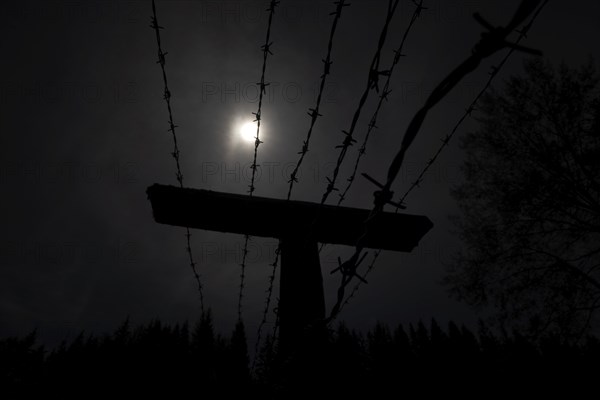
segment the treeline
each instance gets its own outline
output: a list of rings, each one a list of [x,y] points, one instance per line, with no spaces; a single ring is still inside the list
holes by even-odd
[[[111,398],[123,396],[152,396],[163,395],[172,398],[196,393],[200,398],[212,395],[228,398],[233,395],[258,396],[269,398],[330,395],[354,398],[383,394],[398,397],[416,390],[423,395],[442,392],[477,393],[498,393],[527,388],[540,392],[595,386],[599,376],[600,342],[591,336],[577,345],[562,343],[557,337],[533,342],[517,334],[501,338],[493,334],[482,325],[477,334],[452,322],[443,330],[436,321],[392,328],[379,324],[366,334],[351,331],[341,324],[324,339],[308,344],[291,356],[281,357],[276,344],[269,337],[256,360],[252,372],[243,325],[238,324],[231,336],[225,337],[215,333],[210,314],[206,314],[192,328],[186,323],[172,326],[156,321],[135,328],[126,322],[112,334],[100,337],[81,334],[73,340],[49,351],[36,343],[35,332],[23,338],[0,339],[0,397],[7,399],[33,398],[41,395],[62,398]]]

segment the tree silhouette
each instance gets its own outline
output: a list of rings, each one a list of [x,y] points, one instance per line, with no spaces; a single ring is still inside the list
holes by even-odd
[[[330,331],[325,344],[308,353],[307,357],[290,358],[279,355],[269,336],[262,352],[263,356],[254,375],[247,375],[243,325],[237,325],[231,336],[224,337],[214,332],[210,315],[205,312],[192,330],[186,323],[175,326],[157,321],[131,327],[127,321],[115,333],[98,336],[84,334],[76,335],[50,352],[37,344],[35,332],[23,338],[0,338],[0,397],[8,399],[29,399],[43,397],[102,399],[128,395],[135,398],[154,398],[158,392],[169,398],[184,397],[190,393],[199,398],[236,398],[241,396],[268,398],[309,398],[317,393],[342,398],[381,398],[415,392],[422,394],[487,394],[491,390],[511,395],[526,388],[552,393],[562,388],[571,391],[576,387],[595,389],[599,369],[600,343],[597,338],[591,337],[579,344],[566,344],[552,338],[535,343],[516,333],[504,337],[495,337],[481,324],[477,334],[450,321],[445,330],[433,319],[429,327],[422,323],[405,330],[400,324],[394,329],[379,323],[364,335],[341,324],[335,331]]]
[[[525,61],[525,75],[510,77],[502,91],[493,91],[482,99],[479,110],[483,113],[479,129],[465,136],[461,145],[467,156],[463,166],[465,180],[452,191],[463,213],[456,223],[465,246],[449,267],[445,281],[454,295],[474,306],[492,306],[495,311],[493,319],[503,329],[516,329],[538,339],[546,335],[557,335],[566,340],[577,339],[593,325],[595,312],[600,306],[600,139],[600,109],[599,76],[592,61],[577,69],[562,65],[557,69],[540,59]]]

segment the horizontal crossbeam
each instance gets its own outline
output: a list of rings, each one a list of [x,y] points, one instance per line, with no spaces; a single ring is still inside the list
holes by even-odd
[[[364,232],[364,223],[370,211],[361,209],[317,204],[308,202],[283,200],[161,185],[155,184],[147,189],[147,194],[152,206],[155,220],[159,223],[214,231],[243,234],[254,236],[279,238],[306,235],[318,242],[353,246]],[[382,213],[375,218],[370,225],[369,233],[363,242],[366,247],[397,251],[410,252],[434,225],[427,217],[400,213]]]

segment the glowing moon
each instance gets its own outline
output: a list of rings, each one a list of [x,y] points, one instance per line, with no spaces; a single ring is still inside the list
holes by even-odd
[[[239,134],[242,140],[248,142],[254,142],[255,140],[257,127],[255,122],[245,122],[247,123],[242,123],[239,128]]]

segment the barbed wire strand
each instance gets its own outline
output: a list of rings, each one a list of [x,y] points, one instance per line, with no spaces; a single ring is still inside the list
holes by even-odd
[[[494,80],[502,68],[507,62],[516,49],[511,47],[505,56],[498,65],[491,69],[489,78],[458,120],[448,135],[441,139],[441,144],[433,155],[425,165],[419,174],[416,180],[412,182],[410,186],[397,202],[399,204],[404,205],[406,199],[415,189],[419,188],[424,179],[425,175],[438,158],[467,118],[472,116],[473,111],[475,111],[478,102],[491,86]],[[546,0],[538,9],[530,20],[530,22],[521,29],[515,43],[519,44],[522,40],[527,38],[527,34],[538,15],[549,0]],[[355,296],[363,282],[359,281],[344,302],[342,309]],[[363,277],[364,280],[374,268],[374,261],[369,267]],[[377,250],[374,257],[378,257],[381,250]],[[395,208],[396,213],[400,210],[400,206]]]
[[[478,14],[473,17],[488,31],[483,33],[481,39],[474,47],[471,55],[445,78],[434,90],[427,100],[424,106],[415,114],[404,135],[401,147],[389,167],[386,183],[382,184],[366,174],[362,175],[381,189],[374,192],[374,206],[364,224],[364,233],[357,241],[354,254],[339,267],[342,277],[337,300],[327,320],[328,323],[334,320],[347,302],[345,295],[345,289],[356,275],[363,281],[364,277],[357,274],[356,270],[360,255],[364,249],[363,242],[369,231],[371,223],[382,211],[386,204],[396,205],[396,212],[405,206],[401,203],[395,203],[391,201],[393,194],[390,189],[401,167],[406,152],[415,138],[428,112],[432,108],[443,98],[467,75],[476,69],[484,59],[504,48],[509,48],[509,55],[516,50],[531,54],[540,55],[538,51],[519,45],[519,41],[524,38],[538,16],[549,0],[523,0],[512,19],[506,27],[494,27]],[[515,43],[508,42],[505,38],[531,15],[531,19],[519,32],[519,37]],[[474,109],[473,102],[460,120],[460,125]],[[499,66],[492,69],[494,78],[507,59],[507,56]],[[442,141],[449,141],[448,136]]]
[[[311,120],[305,140],[303,142],[301,151],[298,153],[300,156],[291,174],[288,182],[289,186],[286,200],[290,201],[295,182],[298,183],[298,179],[297,175],[306,155],[309,150],[310,141],[318,118],[323,115],[319,112],[327,79],[331,72],[333,43],[338,24],[344,8],[350,6],[345,0],[339,0],[332,3],[336,6],[336,10],[328,14],[334,16],[330,31],[327,47],[327,53],[324,59],[322,59],[323,67],[317,99],[314,108],[309,108],[308,114]],[[265,305],[262,318],[257,330],[257,338],[255,344],[255,354],[258,354],[260,344],[262,336],[262,331],[265,325],[268,321],[268,315],[272,298],[281,249],[281,242],[280,240],[278,246],[275,252],[275,258],[272,264],[272,268],[268,283],[267,295],[265,301]],[[255,368],[256,357],[255,355],[251,370]]]
[[[435,162],[454,136],[460,127],[467,118],[472,116],[472,112],[476,110],[476,106],[481,97],[488,91],[497,75],[512,55],[517,50],[514,48],[510,48],[505,56],[497,66],[492,67],[487,81],[466,109],[453,128],[450,133],[441,140],[441,144],[433,155],[428,161],[419,174],[416,180],[412,182],[410,186],[402,196],[398,200],[398,204],[404,204],[406,199],[412,191],[419,187],[423,180],[424,176]],[[533,23],[543,8],[549,0],[545,0],[543,4],[538,9],[531,19],[528,24],[518,31],[519,35],[515,42],[517,44],[527,37],[527,34]],[[397,207],[396,212],[400,209]]]
[[[379,93],[379,77],[388,75],[389,71],[380,71],[379,66],[384,45],[386,41],[388,30],[400,0],[389,0],[388,3],[386,19],[382,30],[379,37],[378,46],[370,65],[366,88],[364,89],[357,108],[353,116],[349,130],[341,130],[345,137],[342,143],[335,147],[340,149],[334,170],[331,178],[327,177],[328,184],[325,191],[322,196],[320,204],[324,205],[331,193],[338,190],[335,186],[341,167],[348,150],[356,141],[353,136],[355,129],[363,108],[367,100],[372,89],[374,89]]]
[[[265,82],[265,78],[268,56],[273,54],[270,47],[274,44],[270,41],[273,18],[276,8],[281,1],[271,0],[269,6],[266,10],[269,14],[265,43],[261,48],[263,55],[263,61],[260,82],[256,84],[259,88],[259,99],[257,113],[252,113],[255,117],[255,121],[257,125],[254,147],[253,161],[251,167],[252,171],[251,180],[248,191],[251,198],[255,190],[255,183],[256,171],[259,166],[257,163],[258,147],[263,143],[260,139],[260,133],[263,97],[266,92],[266,87],[271,84]],[[250,240],[250,236],[245,234],[245,242],[242,257],[239,292],[238,301],[238,321],[242,321],[243,292],[245,287],[245,274],[248,249],[248,244]]]
[[[438,158],[467,118],[472,116],[472,112],[476,110],[475,106],[480,99],[487,91],[502,68],[515,51],[515,48],[510,48],[505,56],[497,66],[491,69],[489,78],[454,126],[450,133],[442,139],[442,143],[437,150],[425,165],[415,181],[413,181],[408,189],[399,199],[396,203],[404,205],[406,199],[412,191],[419,187],[423,180],[425,175]],[[538,15],[549,0],[546,0],[538,9],[528,24],[518,31],[519,35],[515,43],[519,44],[522,40],[527,38],[527,34]],[[355,296],[359,289],[362,282],[358,281],[350,294],[346,299],[342,308]],[[374,263],[372,263],[363,276],[364,280],[374,268]],[[377,250],[374,257],[378,257],[381,250]],[[396,213],[400,210],[400,206],[395,208]]]
[[[370,64],[367,85],[361,97],[357,108],[353,116],[350,128],[348,131],[343,130],[345,138],[342,144],[335,147],[341,149],[336,164],[332,178],[327,178],[328,184],[326,191],[323,195],[319,206],[323,206],[331,192],[336,191],[335,184],[342,164],[346,155],[348,148],[353,145],[356,141],[352,136],[360,116],[362,110],[367,100],[372,89],[374,89],[379,92],[378,82],[381,75],[386,76],[389,71],[380,71],[379,66],[381,58],[381,54],[386,41],[388,30],[400,0],[388,0],[386,19],[379,37],[377,49]],[[318,220],[321,207],[319,207],[313,220],[312,225],[314,227]],[[273,329],[274,338],[278,328],[278,321]],[[278,305],[275,317],[279,320]]]
[[[366,89],[361,97],[356,111],[355,111],[349,131],[342,131],[347,137],[341,145],[335,148],[341,148],[333,178],[328,180],[329,184],[327,190],[323,196],[321,201],[320,206],[324,205],[327,198],[332,191],[336,190],[334,186],[336,180],[342,163],[346,154],[347,150],[355,141],[352,136],[364,105],[372,88],[379,92],[378,81],[380,75],[387,75],[387,71],[380,71],[379,66],[382,52],[387,36],[388,29],[397,7],[399,0],[389,0],[387,10],[386,19],[378,42],[378,46],[370,66]],[[273,328],[273,338],[275,338],[278,330],[279,312],[279,303],[275,310],[276,322]],[[333,14],[337,15],[341,14],[341,10],[345,5],[343,1],[333,3],[338,5],[338,9]],[[315,113],[316,107],[315,110],[309,110],[309,115],[314,119],[318,118],[318,112]],[[307,151],[307,144],[305,140],[301,154]],[[314,226],[318,219],[319,209],[312,225]],[[329,65],[325,61],[325,71],[329,72]],[[291,191],[288,191],[288,200],[291,195]],[[311,121],[311,130],[314,122]],[[280,256],[278,253],[276,259]],[[294,174],[293,178],[297,178]]]
[[[266,294],[265,305],[261,321],[257,330],[257,337],[255,342],[254,351],[254,356],[251,368],[251,371],[254,371],[256,363],[259,353],[260,349],[260,345],[262,337],[262,331],[264,327],[268,321],[268,314],[270,307],[274,290],[274,284],[279,260],[280,252],[280,246],[277,246],[275,253],[275,259],[271,265],[272,269],[268,279],[268,289],[266,290]],[[277,310],[274,310],[276,318],[277,323]],[[273,341],[275,340],[275,336],[273,336]]]
[[[392,91],[390,88],[392,75],[396,66],[399,62],[401,57],[405,56],[402,52],[405,42],[414,24],[421,14],[421,13],[428,8],[423,6],[423,0],[418,1],[412,0],[416,7],[411,17],[409,24],[406,29],[403,36],[399,47],[394,52],[394,57],[386,78],[386,81],[375,110],[367,126],[367,131],[360,147],[354,164],[352,172],[347,180],[347,184],[345,188],[339,195],[337,206],[340,206],[345,200],[349,191],[356,179],[356,175],[361,161],[366,153],[367,145],[373,131],[377,126],[377,120],[383,104],[388,98]],[[319,253],[326,247],[326,243],[322,243],[319,248]]]
[[[160,26],[158,22],[155,0],[152,0],[152,8],[153,14],[151,18],[151,23],[150,27],[155,31],[158,50],[158,63],[161,67],[164,86],[164,92],[163,97],[166,103],[169,117],[168,123],[169,127],[168,131],[172,133],[173,147],[171,154],[175,161],[176,167],[176,178],[180,188],[184,188],[183,184],[184,178],[182,172],[180,160],[180,152],[176,132],[177,126],[174,121],[171,103],[171,99],[172,95],[168,85],[168,80],[166,70],[166,58],[167,52],[163,51],[160,32],[164,27]],[[191,245],[191,236],[190,228],[186,226],[186,250],[190,266],[197,284],[197,288],[200,301],[201,312],[204,314],[204,304],[203,287],[200,275],[197,270],[197,264],[195,261]]]
[[[372,133],[377,127],[377,121],[379,113],[384,103],[388,98],[392,91],[390,88],[391,84],[391,79],[394,71],[401,58],[405,56],[402,52],[406,41],[411,30],[417,20],[420,16],[423,10],[428,9],[423,6],[423,0],[418,1],[412,0],[416,7],[412,15],[409,23],[404,33],[399,46],[394,52],[394,57],[391,65],[388,70],[389,71],[382,92],[379,97],[379,101],[367,127],[367,131],[357,154],[352,173],[347,180],[347,184],[345,188],[339,195],[338,206],[345,200],[350,189],[355,181],[357,172],[361,161],[363,157],[366,153],[367,145]]]
[[[312,136],[313,130],[319,116],[323,116],[319,112],[323,94],[328,75],[330,75],[332,62],[331,57],[333,46],[333,42],[339,20],[341,16],[343,8],[351,5],[346,3],[346,0],[335,1],[336,10],[330,13],[330,15],[335,15],[331,28],[327,48],[327,52],[326,56],[322,61],[324,65],[318,94],[315,107],[313,108],[309,108],[308,114],[311,118],[311,122],[301,150],[298,154],[300,155],[293,171],[290,175],[289,182],[288,180],[289,186],[287,196],[287,201],[291,198],[293,187],[298,181],[297,175],[304,159],[309,149],[310,140]]]
[[[332,178],[327,178],[328,184],[326,191],[323,195],[312,224],[313,229],[317,222],[321,209],[331,192],[336,191],[335,184],[342,164],[346,155],[348,148],[353,145],[356,141],[353,137],[354,130],[360,117],[361,112],[369,96],[370,92],[374,89],[379,93],[379,77],[387,75],[389,71],[380,71],[379,66],[381,58],[381,54],[386,41],[388,30],[400,0],[389,0],[388,2],[386,18],[381,32],[379,38],[377,48],[370,65],[366,88],[364,90],[352,119],[351,125],[348,131],[343,130],[345,138],[342,144],[335,147],[341,149],[336,164]],[[273,334],[276,335],[278,327],[277,321],[273,330]],[[277,320],[279,320],[279,314],[277,310],[276,315]]]

